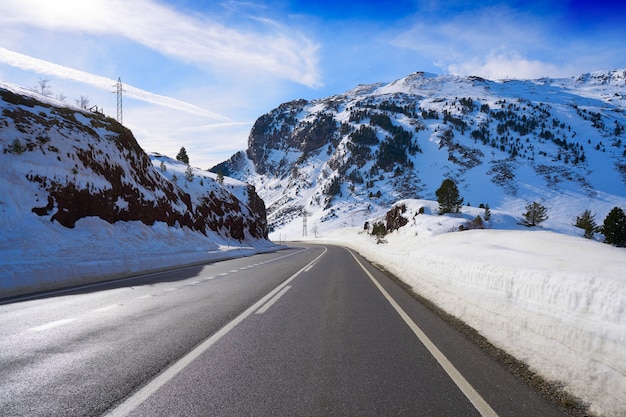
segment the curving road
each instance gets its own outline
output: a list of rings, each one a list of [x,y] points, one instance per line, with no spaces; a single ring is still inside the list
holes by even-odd
[[[0,301],[0,416],[453,416],[562,416],[561,412],[514,377],[366,261],[344,247],[301,245],[277,252],[258,255],[28,298]]]

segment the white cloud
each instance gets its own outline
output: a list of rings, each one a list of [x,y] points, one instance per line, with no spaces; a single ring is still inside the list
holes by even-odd
[[[519,53],[515,51],[508,51],[503,48],[499,48],[491,51],[485,56],[467,60],[457,63],[451,63],[447,65],[447,69],[451,74],[466,75],[475,75],[490,79],[503,79],[507,78],[530,79],[535,79],[545,77],[566,77],[571,74],[571,70],[565,69],[552,64],[536,60],[527,59]]]
[[[513,10],[505,6],[495,6],[468,12],[451,17],[444,21],[426,20],[416,20],[411,28],[397,35],[391,42],[394,46],[415,51],[449,73],[463,75],[476,75],[488,78],[539,78],[545,76],[555,77],[572,75],[577,72],[571,64],[562,42],[556,42],[553,23],[546,19],[542,20],[519,11]]]
[[[317,56],[318,46],[299,32],[266,20],[257,20],[254,27],[241,30],[230,27],[211,17],[184,14],[153,0],[86,0],[82,1],[60,0],[4,0],[0,5],[0,21],[8,25],[28,25],[58,31],[116,35],[124,37],[154,50],[166,56],[205,68],[220,68],[238,71],[255,71],[267,73],[312,87],[321,85],[320,76],[317,70]]]
[[[4,48],[0,47],[0,62],[22,69],[72,80],[91,85],[106,90],[112,90],[118,82],[108,78],[41,60],[11,51]],[[146,102],[186,112],[228,122],[232,120],[229,118],[201,108],[189,103],[169,97],[152,93],[129,85],[124,85],[124,95]]]

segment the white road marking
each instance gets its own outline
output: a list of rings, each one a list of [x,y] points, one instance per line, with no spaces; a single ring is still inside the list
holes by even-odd
[[[305,272],[309,272],[315,265],[317,263],[312,263],[314,264],[310,264],[305,270]]]
[[[407,314],[358,259],[353,252],[349,250],[357,263],[364,271],[379,290],[405,322],[413,332],[446,372],[463,393],[470,401],[483,417],[499,417],[496,413],[475,389],[469,383],[463,376]]]
[[[264,313],[275,303],[292,287],[290,286],[286,286],[278,293],[264,305],[258,310],[257,310],[255,314],[262,314]]]
[[[234,319],[229,323],[171,366],[109,413],[108,412],[107,417],[115,417],[126,416],[145,401],[161,387],[169,381],[201,355],[220,339],[226,335],[240,323],[281,291],[308,267],[317,261],[328,251],[324,247],[324,251],[308,264],[299,270],[269,293]]]
[[[122,304],[112,304],[114,305],[110,305],[97,309],[93,310],[93,312],[103,312],[115,309],[122,306]]]
[[[72,318],[66,318],[68,319],[63,319],[55,321],[39,326],[31,328],[28,330],[38,332],[43,331],[64,325],[68,324],[77,320],[78,319]]]
[[[148,295],[141,296],[135,299],[138,300],[145,299],[153,297],[155,295],[150,294],[146,294]]]

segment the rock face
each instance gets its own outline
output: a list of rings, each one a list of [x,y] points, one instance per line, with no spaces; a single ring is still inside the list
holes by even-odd
[[[40,101],[28,96],[0,88],[0,157],[4,166],[1,173],[11,177],[19,185],[24,177],[27,183],[20,192],[20,200],[39,216],[49,216],[50,220],[72,229],[79,219],[92,216],[98,217],[110,223],[121,221],[140,221],[147,225],[162,222],[170,226],[186,227],[205,234],[213,232],[239,240],[248,238],[263,239],[267,238],[265,205],[252,188],[242,184],[249,201],[242,201],[209,176],[201,177],[203,188],[192,195],[176,183],[171,181],[156,168],[148,155],[143,151],[130,131],[112,119],[101,114],[82,111]]]

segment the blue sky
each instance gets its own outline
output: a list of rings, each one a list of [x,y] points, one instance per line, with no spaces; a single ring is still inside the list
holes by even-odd
[[[208,168],[246,147],[248,133],[256,118],[284,102],[299,98],[313,99],[341,93],[361,83],[389,82],[419,70],[440,74],[477,75],[492,79],[511,78],[569,77],[585,72],[626,67],[626,5],[610,1],[446,1],[422,0],[369,1],[357,0],[326,2],[277,0],[258,1],[158,0],[3,0],[0,4],[0,80],[32,88],[42,79],[48,80],[54,95],[63,94],[69,104],[82,95],[114,117],[117,111],[113,83],[120,77],[126,88],[124,99],[124,124],[132,129],[143,149],[173,156],[185,145],[193,166]]]

